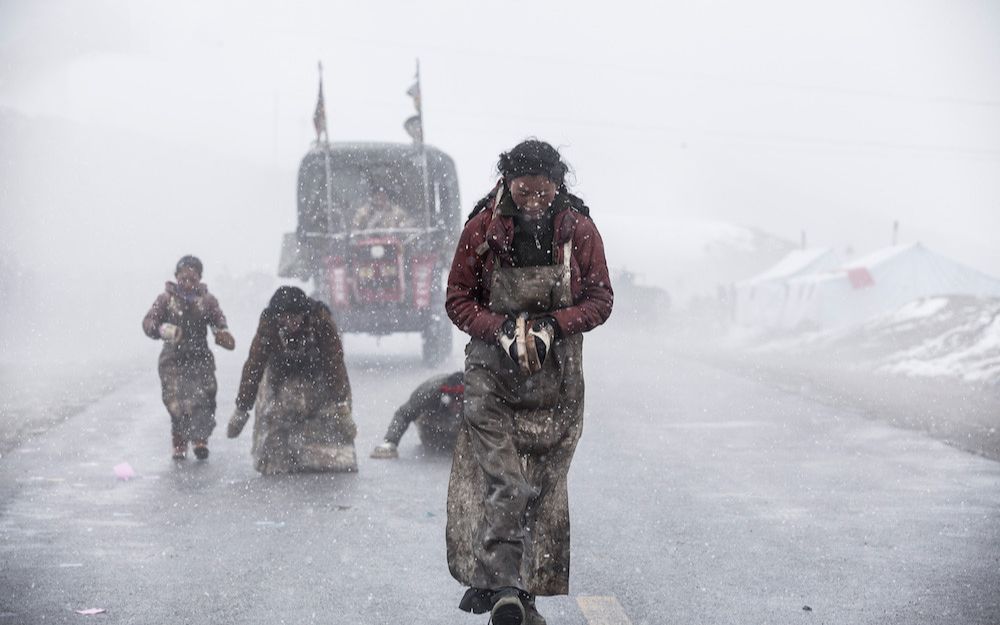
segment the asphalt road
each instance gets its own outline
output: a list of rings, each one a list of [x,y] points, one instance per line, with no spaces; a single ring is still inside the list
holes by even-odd
[[[585,431],[572,468],[573,565],[570,597],[542,598],[538,606],[551,623],[568,625],[805,623],[1000,624],[1000,465],[913,431],[894,427],[674,355],[649,338],[610,327],[592,333],[585,348],[588,393]],[[418,361],[416,340],[372,341],[348,336],[360,466],[359,474],[261,477],[252,470],[248,435],[231,442],[217,429],[208,462],[169,460],[169,421],[159,399],[153,350],[147,372],[0,458],[0,623],[287,624],[482,623],[488,619],[456,610],[463,589],[448,575],[444,554],[445,493],[450,458],[424,455],[415,432],[406,434],[398,461],[372,461],[366,454],[379,441],[393,410],[429,372]],[[220,356],[220,423],[232,407],[242,350]],[[127,461],[138,475],[127,482],[115,478],[112,467]],[[104,607],[105,614],[84,617],[76,611]],[[458,346],[451,368],[460,364]]]

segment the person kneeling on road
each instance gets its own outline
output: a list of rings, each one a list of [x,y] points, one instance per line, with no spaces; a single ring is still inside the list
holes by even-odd
[[[411,423],[415,422],[421,442],[425,448],[437,452],[451,452],[461,423],[464,393],[463,372],[433,376],[418,386],[411,395],[406,403],[397,409],[381,444],[375,447],[370,456],[374,459],[390,459],[398,457],[398,444]]]
[[[351,392],[340,336],[329,310],[323,303],[309,298],[300,288],[283,286],[276,291],[263,312],[244,367],[234,413],[228,425],[227,436],[232,439],[239,435],[249,418],[249,411],[256,405],[252,450],[256,470],[264,474],[275,474],[306,471],[357,471],[354,443],[356,427],[351,415]]]

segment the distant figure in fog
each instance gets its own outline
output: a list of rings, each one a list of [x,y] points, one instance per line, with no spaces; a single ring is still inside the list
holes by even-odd
[[[207,330],[211,329],[216,344],[228,350],[234,350],[235,341],[227,328],[227,323],[218,301],[201,282],[203,267],[201,261],[193,256],[185,256],[176,263],[175,274],[176,282],[167,282],[164,293],[158,296],[143,320],[143,330],[150,338],[162,340],[163,346],[159,359],[159,370],[163,401],[171,418],[173,456],[175,460],[185,460],[189,442],[193,444],[195,456],[201,461],[209,457],[207,442],[216,424],[215,418],[217,386],[214,357],[207,344]]]
[[[256,469],[264,475],[307,471],[357,471],[354,443],[356,427],[351,414],[351,392],[340,336],[329,310],[323,303],[309,298],[300,288],[284,286],[276,290],[262,314],[244,366],[235,409],[228,425],[228,438],[238,437],[249,418],[249,411],[256,405],[252,451]]]
[[[414,225],[409,214],[391,200],[387,191],[384,187],[378,187],[373,192],[368,203],[357,210],[352,221],[352,229],[359,230],[385,229],[410,227]]]
[[[435,376],[420,384],[405,403],[396,411],[384,437],[384,442],[377,446],[371,454],[371,458],[382,459],[398,458],[398,445],[402,437],[410,425],[415,422],[422,445],[433,451],[452,451],[461,421],[464,395],[463,372],[458,372]]]

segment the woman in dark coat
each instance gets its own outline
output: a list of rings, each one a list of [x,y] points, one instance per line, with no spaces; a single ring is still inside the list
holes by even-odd
[[[243,369],[235,410],[228,425],[227,436],[232,439],[239,435],[249,418],[249,411],[256,405],[252,450],[256,469],[264,475],[308,471],[355,472],[357,467],[354,443],[356,428],[351,412],[351,391],[339,332],[326,305],[309,297],[298,287],[282,286],[275,292],[262,314]]]
[[[581,430],[583,409],[582,334],[603,323],[611,313],[613,298],[602,241],[583,201],[569,192],[564,183],[567,168],[552,145],[529,139],[499,157],[500,182],[477,206],[462,232],[449,276],[445,308],[453,322],[472,337],[466,349],[464,427],[459,431],[448,492],[447,552],[451,574],[469,588],[459,607],[476,613],[488,611],[497,625],[545,624],[534,603],[534,596],[568,594],[569,569],[569,522],[566,477]]]

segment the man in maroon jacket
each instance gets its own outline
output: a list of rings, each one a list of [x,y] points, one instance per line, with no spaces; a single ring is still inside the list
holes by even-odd
[[[585,204],[565,188],[566,167],[557,151],[547,143],[529,139],[501,156],[497,167],[503,179],[476,207],[460,238],[448,281],[446,309],[453,322],[472,337],[466,352],[464,422],[458,436],[448,494],[447,550],[450,573],[469,588],[459,607],[477,613],[489,611],[496,625],[543,625],[545,621],[535,607],[535,595],[567,594],[569,573],[569,522],[566,477],[581,430],[584,394],[582,363],[582,334],[603,323],[611,313],[613,298],[602,241]]]

